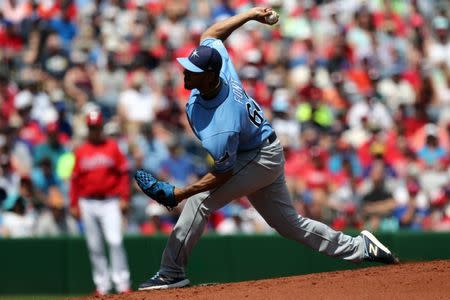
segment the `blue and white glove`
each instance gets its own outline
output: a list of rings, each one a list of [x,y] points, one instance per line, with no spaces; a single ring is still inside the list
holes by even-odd
[[[138,185],[145,194],[170,210],[178,205],[174,197],[174,186],[169,183],[156,179],[152,174],[144,170],[138,170],[135,174],[135,179]]]

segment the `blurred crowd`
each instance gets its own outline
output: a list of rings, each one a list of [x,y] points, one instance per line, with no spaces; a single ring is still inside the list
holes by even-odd
[[[230,36],[226,44],[248,94],[258,101],[271,121],[285,149],[286,177],[294,203],[300,214],[326,223],[339,230],[368,228],[372,230],[450,230],[450,29],[448,0],[408,0],[221,0],[0,0],[0,236],[23,237],[82,233],[84,227],[68,215],[68,182],[73,165],[73,149],[83,141],[87,131],[83,116],[91,109],[101,109],[106,120],[104,133],[117,139],[130,164],[130,179],[137,168],[145,168],[161,178],[180,186],[191,183],[209,171],[211,160],[191,132],[183,110],[190,91],[184,90],[182,70],[174,58],[187,55],[199,42],[200,34],[213,23],[256,5],[273,7],[280,15],[280,21],[275,27],[250,22]],[[130,210],[123,225],[127,233],[149,235],[170,232],[181,210],[168,211],[144,195],[133,184]],[[211,216],[207,231],[222,234],[245,233],[268,233],[273,232],[243,197],[235,200]]]

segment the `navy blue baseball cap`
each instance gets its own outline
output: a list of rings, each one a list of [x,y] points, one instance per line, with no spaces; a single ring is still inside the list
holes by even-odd
[[[191,52],[191,54],[187,57],[177,58],[178,62],[187,70],[195,73],[200,73],[208,71],[211,71],[219,75],[222,65],[222,59],[219,52],[215,49],[207,46],[199,46]]]

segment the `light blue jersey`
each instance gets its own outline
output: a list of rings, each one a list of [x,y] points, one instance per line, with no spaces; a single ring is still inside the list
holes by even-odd
[[[222,66],[220,74],[222,81],[222,86],[220,92],[214,99],[204,100],[197,89],[192,90],[186,109],[187,115],[192,128],[194,132],[201,141],[203,146],[211,155],[215,162],[215,172],[225,172],[232,169],[236,160],[237,153],[241,151],[247,151],[260,147],[265,139],[269,137],[273,130],[270,124],[265,118],[263,112],[257,103],[245,93],[232,62],[226,49],[221,40],[217,39],[209,38],[201,42],[201,45],[215,48],[220,54],[222,58]]]

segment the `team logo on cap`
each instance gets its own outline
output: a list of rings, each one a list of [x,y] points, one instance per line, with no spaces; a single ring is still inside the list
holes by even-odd
[[[197,49],[196,49],[192,52],[191,57],[197,57],[198,59],[199,55]]]
[[[98,125],[102,124],[103,120],[101,112],[99,111],[93,110],[95,111],[91,111],[87,114],[87,118],[86,120],[88,125]]]

